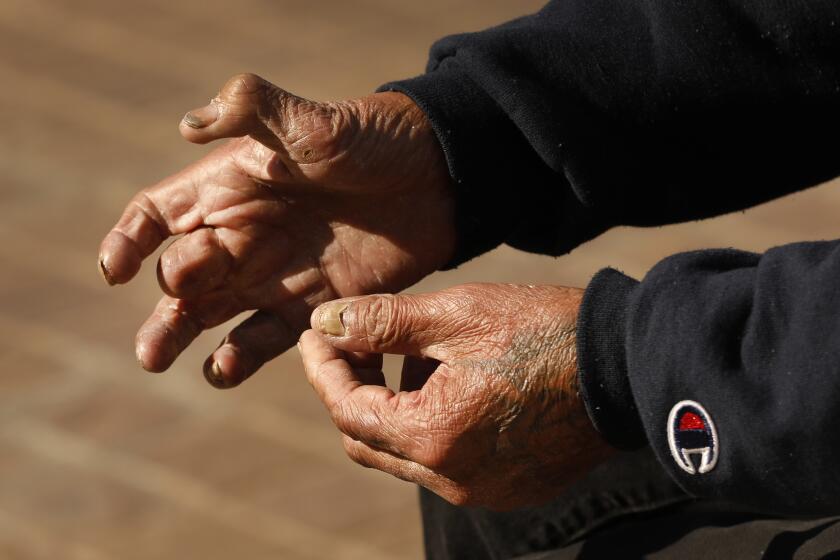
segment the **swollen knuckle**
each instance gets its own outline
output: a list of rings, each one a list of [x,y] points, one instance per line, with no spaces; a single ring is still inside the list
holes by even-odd
[[[282,131],[283,141],[289,157],[297,163],[310,165],[308,172],[310,178],[323,180],[342,166],[348,163],[349,154],[355,150],[356,144],[361,138],[357,115],[348,102],[328,103],[316,102],[298,97],[278,88],[272,88],[271,95],[267,96],[267,103],[274,107],[279,120],[271,122],[270,126],[276,131]]]
[[[265,91],[266,81],[257,75],[252,73],[241,73],[235,75],[228,80],[222,89],[222,97],[237,98],[245,96],[251,96]]]
[[[158,275],[159,283],[166,293],[176,297],[183,295],[192,288],[200,284],[202,279],[202,270],[192,257],[199,252],[199,248],[195,248],[193,255],[185,254],[184,248],[178,245],[171,247],[161,255],[158,265]]]

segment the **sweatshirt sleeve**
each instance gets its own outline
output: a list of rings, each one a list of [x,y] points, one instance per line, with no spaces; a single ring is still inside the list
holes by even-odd
[[[792,0],[784,3],[753,0],[553,0],[539,12],[484,31],[446,37],[434,45],[425,75],[384,85],[381,89],[401,91],[413,98],[428,114],[445,152],[456,191],[460,243],[454,265],[505,242],[521,249],[559,255],[615,225],[656,225],[701,218],[747,207],[840,175],[840,52],[840,4],[834,0]]]
[[[633,447],[648,442],[666,471],[689,493],[700,497],[719,498],[770,513],[813,514],[840,514],[840,349],[840,241],[790,244],[760,255],[732,250],[715,250],[678,254],[662,261],[639,283],[610,268],[598,273],[586,291],[579,321],[579,371],[582,395],[597,429],[616,446]]]

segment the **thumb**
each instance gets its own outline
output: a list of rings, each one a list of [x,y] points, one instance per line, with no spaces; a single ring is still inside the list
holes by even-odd
[[[452,317],[447,311],[448,306],[438,294],[398,295],[383,294],[337,300],[323,304],[315,309],[311,317],[311,326],[325,336],[334,347],[346,351],[397,354],[428,357],[442,360],[442,345],[452,343],[453,332]]]
[[[270,149],[285,154],[291,142],[285,142],[287,133],[299,125],[297,117],[305,115],[311,120],[318,108],[322,108],[324,113],[329,113],[323,105],[303,99],[287,92],[255,74],[238,74],[228,80],[216,97],[207,106],[187,112],[180,124],[180,133],[189,141],[202,144],[223,138],[250,136]]]

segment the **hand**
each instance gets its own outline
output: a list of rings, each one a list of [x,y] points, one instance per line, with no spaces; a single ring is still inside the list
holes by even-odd
[[[500,510],[546,502],[613,452],[592,426],[576,390],[575,328],[582,290],[561,287],[472,284],[424,295],[380,295],[340,300],[322,305],[312,314],[312,330],[305,331],[299,344],[308,378],[344,436],[345,450],[354,461],[424,486],[455,505],[478,505]],[[400,393],[386,389],[381,369],[383,353],[405,354]]]
[[[217,387],[233,387],[297,341],[314,306],[337,297],[403,289],[442,266],[453,254],[455,238],[449,177],[442,151],[424,114],[406,95],[385,92],[350,101],[322,104],[296,97],[251,74],[233,77],[209,105],[186,114],[179,128],[184,138],[200,144],[227,137],[238,137],[188,168],[135,196],[101,246],[100,267],[109,284],[125,283],[137,274],[141,264],[167,237],[182,235],[164,250],[158,262],[158,281],[166,294],[136,336],[138,361],[149,371],[163,371],[203,331],[250,309],[260,310],[233,330],[205,364],[205,376]]]

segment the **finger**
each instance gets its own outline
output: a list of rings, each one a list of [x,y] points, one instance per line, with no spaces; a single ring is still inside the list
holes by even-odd
[[[383,370],[383,356],[380,354],[375,354],[356,352],[344,352],[343,356],[363,384],[370,385],[377,385],[386,386],[386,381]]]
[[[402,480],[420,485],[439,495],[451,503],[458,505],[467,505],[471,501],[467,492],[452,480],[416,462],[403,458],[395,456],[385,451],[380,450],[345,435],[343,441],[345,452],[355,462],[363,466],[379,470]]]
[[[407,457],[414,451],[405,443],[412,441],[415,426],[404,421],[399,409],[399,400],[391,390],[380,384],[372,385],[366,384],[344,358],[344,353],[334,348],[315,331],[308,330],[301,336],[300,347],[307,378],[330,414],[333,421],[340,431],[354,438]]]
[[[419,358],[412,356],[406,356],[403,361],[403,365],[401,374],[400,391],[414,391],[419,390],[424,386],[426,382],[436,370],[440,364],[439,360]]]
[[[165,296],[160,300],[152,314],[141,327],[137,334],[135,342],[137,358],[143,368],[152,372],[162,372],[169,368],[177,357],[203,330],[217,325],[235,316],[240,310],[227,294],[215,294],[211,296],[190,302]]]
[[[308,329],[300,337],[300,350],[307,378],[326,407],[330,410],[341,405],[351,392],[368,389],[348,360],[352,361],[368,369],[378,364],[381,368],[381,356],[357,353],[351,356],[333,347],[314,331]],[[387,400],[394,396],[394,392],[378,384],[372,387],[370,394],[373,398]]]
[[[158,282],[165,293],[173,297],[188,299],[196,298],[223,286],[227,289],[243,291],[250,287],[260,285],[284,266],[288,260],[291,250],[287,235],[281,230],[259,224],[252,224],[237,228],[219,227],[202,227],[179,238],[163,251],[158,262]]]
[[[383,355],[381,354],[366,353],[362,352],[344,352],[343,356],[351,367],[358,371],[360,369],[382,369],[383,365]]]
[[[310,103],[287,92],[254,74],[239,74],[228,80],[219,93],[208,105],[188,112],[181,121],[180,128],[181,134],[189,141],[202,144],[223,138],[250,136],[274,151],[285,152],[286,148],[282,141],[292,113],[298,105]]]
[[[118,222],[103,240],[100,247],[99,262],[100,271],[109,285],[125,283],[136,275],[143,260],[148,256],[168,237],[189,231],[200,225],[202,220],[197,203],[196,179],[201,175],[194,173],[191,167],[183,172],[139,193],[129,203]]]
[[[174,241],[159,257],[157,270],[158,282],[164,293],[176,298],[191,298],[211,291],[224,283],[234,265],[233,257],[223,245],[215,229],[202,227]]]
[[[412,295],[393,295],[386,294],[337,300],[321,305],[313,312],[310,325],[326,336],[330,343],[343,350],[382,353],[390,353],[429,357],[441,359],[443,355],[437,352],[439,344],[446,342],[457,328],[451,314],[447,312],[448,304],[446,296],[437,297],[437,294]]]
[[[305,327],[308,308],[296,302],[284,306],[284,314],[267,311],[257,311],[230,332],[218,347],[205,362],[203,370],[206,380],[216,388],[229,388],[237,386],[250,377],[266,363],[278,356],[295,344],[300,333]]]

